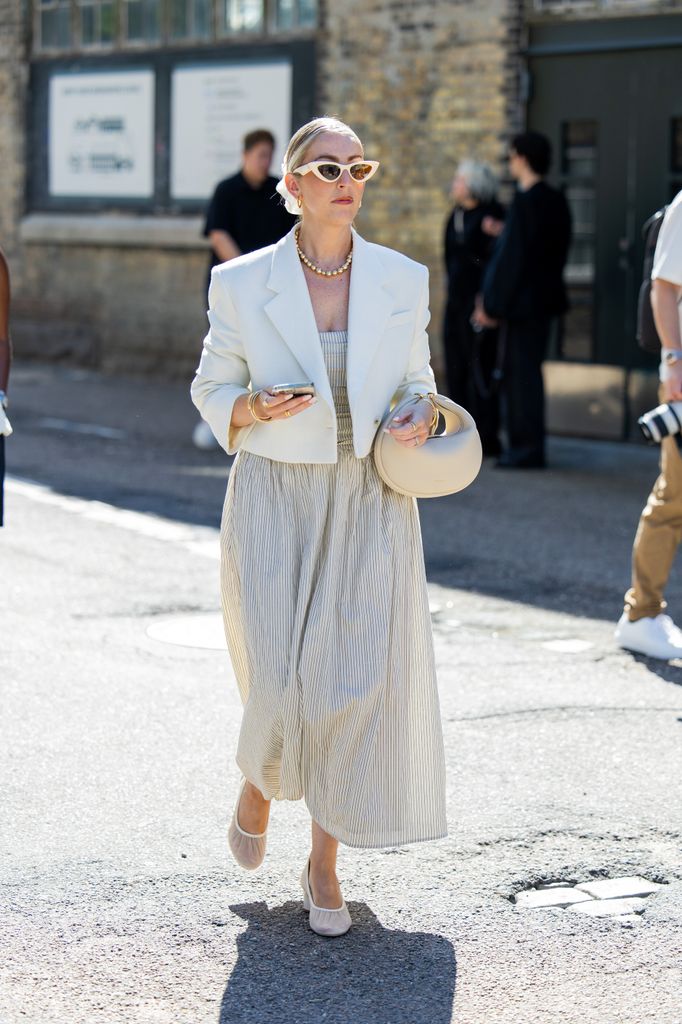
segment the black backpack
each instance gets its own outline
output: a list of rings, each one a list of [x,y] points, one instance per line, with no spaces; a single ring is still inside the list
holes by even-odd
[[[661,227],[667,206],[655,212],[644,224],[642,230],[644,241],[643,277],[639,292],[637,310],[637,325],[636,336],[639,346],[645,351],[656,355],[660,355],[661,341],[656,328],[651,303],[651,290],[652,286],[651,275],[653,268],[655,251]]]

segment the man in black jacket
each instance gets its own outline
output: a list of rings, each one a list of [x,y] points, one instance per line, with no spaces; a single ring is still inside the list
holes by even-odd
[[[504,228],[484,278],[481,300],[473,317],[482,328],[504,320],[505,350],[502,390],[502,413],[509,446],[498,462],[498,466],[512,468],[541,468],[545,466],[545,426],[542,363],[545,357],[552,318],[564,313],[568,306],[563,274],[571,238],[571,217],[564,195],[543,181],[551,160],[551,146],[547,138],[533,131],[516,136],[511,142],[509,161],[510,173],[519,185]]]

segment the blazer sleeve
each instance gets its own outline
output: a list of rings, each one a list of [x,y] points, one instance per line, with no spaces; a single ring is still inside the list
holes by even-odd
[[[429,279],[428,270],[424,267],[415,323],[415,331],[411,345],[407,370],[403,379],[393,398],[393,406],[406,398],[411,394],[435,393],[437,389],[433,372],[430,363],[430,352],[427,328],[430,321],[429,300]]]
[[[250,374],[239,330],[237,312],[226,284],[217,267],[212,271],[209,292],[209,330],[204,340],[202,356],[191,387],[191,396],[202,417],[210,426],[220,445],[231,455],[235,454],[254,426],[235,428],[230,426],[234,404],[238,396],[249,393]]]

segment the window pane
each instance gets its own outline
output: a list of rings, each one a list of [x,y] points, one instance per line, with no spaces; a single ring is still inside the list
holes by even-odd
[[[235,32],[258,31],[263,27],[263,0],[222,0],[223,24],[224,30],[228,32]]]
[[[154,41],[159,39],[159,18],[158,14],[159,0],[127,0],[126,6],[127,10],[127,17],[126,36],[129,41]]]
[[[565,318],[562,342],[562,356],[567,359],[586,360],[593,358],[594,316],[594,293],[596,221],[596,183],[598,148],[598,126],[596,121],[577,120],[562,123],[560,162],[565,195],[571,211],[573,222],[573,237],[566,269],[566,277],[569,287],[571,308]]]
[[[299,25],[302,27],[314,27],[317,23],[317,0],[299,0]]]
[[[169,5],[169,18],[170,34],[172,38],[182,38],[188,35],[188,8],[189,0],[170,0]]]
[[[193,33],[195,37],[203,38],[207,38],[211,36],[211,13],[212,5],[211,0],[194,0],[194,4]]]
[[[563,123],[562,166],[563,172],[573,177],[593,177],[596,171],[596,148],[597,126],[595,121],[576,121]]]
[[[81,9],[81,41],[84,46],[96,44],[99,42],[99,35],[97,21],[97,10],[94,6],[90,5]]]
[[[80,8],[81,40],[83,47],[112,44],[114,38],[114,4],[108,0],[100,3],[96,2],[85,4]]]
[[[276,25],[278,29],[290,29],[295,23],[295,4],[294,0],[277,0],[276,7]]]
[[[172,38],[208,38],[211,34],[211,0],[169,0],[170,28],[170,34]]]
[[[109,2],[101,3],[100,12],[100,34],[101,42],[106,44],[113,43],[115,36],[115,10],[114,3]]]
[[[54,8],[42,11],[40,17],[41,47],[46,48],[68,49],[71,45],[71,35],[70,10],[68,4],[63,4]]]

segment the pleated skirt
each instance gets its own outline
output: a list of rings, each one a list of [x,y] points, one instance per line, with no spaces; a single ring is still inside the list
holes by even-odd
[[[244,708],[236,760],[242,772],[267,798],[305,800],[313,819],[334,838],[352,847],[383,847],[439,838],[446,834],[444,753],[417,502],[387,488],[377,474],[372,457],[357,460],[351,447],[339,446],[337,464],[288,464],[241,452],[234,463],[228,484],[221,529],[221,590],[226,637]]]

